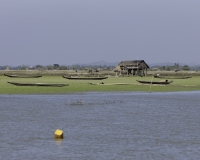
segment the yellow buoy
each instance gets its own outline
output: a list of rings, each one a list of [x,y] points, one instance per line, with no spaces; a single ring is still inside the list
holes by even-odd
[[[62,130],[57,129],[55,132],[54,137],[57,138],[62,138],[60,139],[64,138],[64,134]]]

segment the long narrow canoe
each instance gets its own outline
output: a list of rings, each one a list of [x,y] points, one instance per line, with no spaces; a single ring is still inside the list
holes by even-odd
[[[176,76],[172,77],[168,76],[161,76],[155,75],[154,78],[168,79],[184,79],[193,78],[189,76]]]
[[[67,79],[74,80],[100,80],[108,78],[109,77],[80,77],[74,76],[68,77],[70,76],[65,76],[63,75],[62,77]]]
[[[12,82],[8,82],[6,83],[12,84],[18,86],[39,86],[54,87],[60,87],[67,86],[70,84],[59,84],[53,83],[55,84],[49,83],[26,83]]]
[[[43,76],[37,75],[12,75],[4,74],[4,76],[5,76],[13,78],[38,78]]]
[[[103,83],[105,82],[98,83],[94,83],[88,82],[89,85],[135,85],[135,83]]]
[[[147,81],[135,80],[139,82],[139,83],[148,84],[159,84],[166,85],[172,83],[174,81],[167,81],[169,80],[163,81],[159,81],[161,82],[155,81]]]

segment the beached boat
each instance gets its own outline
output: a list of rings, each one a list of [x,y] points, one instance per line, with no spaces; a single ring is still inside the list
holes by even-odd
[[[174,81],[167,81],[169,80],[161,81],[147,81],[135,80],[139,82],[139,83],[146,84],[157,84],[166,85],[171,83]]]
[[[4,74],[4,76],[5,76],[13,78],[38,78],[43,76],[37,75],[12,75]]]
[[[102,82],[100,83],[96,83],[88,82],[89,85],[135,85],[135,83],[106,83]]]
[[[184,79],[193,78],[189,76],[173,76],[175,77],[168,76],[164,76],[154,75],[154,78],[169,79]]]
[[[100,80],[108,78],[109,77],[85,77],[71,76],[65,76],[63,75],[62,77],[67,79],[74,80]]]
[[[8,82],[6,83],[12,84],[18,86],[39,86],[54,87],[60,87],[67,86],[70,84],[61,84],[53,83],[55,84],[51,83],[26,83],[12,82]]]

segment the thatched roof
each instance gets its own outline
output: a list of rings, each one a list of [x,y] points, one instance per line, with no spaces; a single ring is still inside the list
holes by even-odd
[[[149,67],[145,62],[144,60],[133,60],[131,61],[122,61],[117,65],[122,66],[130,66],[134,67],[132,66],[136,67],[140,66],[141,63],[144,63],[147,67],[148,69]]]

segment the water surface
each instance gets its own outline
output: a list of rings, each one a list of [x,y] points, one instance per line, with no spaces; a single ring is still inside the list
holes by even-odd
[[[0,95],[0,124],[1,128],[0,133],[0,159],[90,159],[97,159],[101,160],[116,159],[140,159],[157,160],[190,159],[199,159],[200,155],[200,92],[153,93],[125,92],[120,92],[116,93],[91,93],[58,95]],[[54,139],[54,133],[56,129],[62,129],[64,132],[64,139],[60,141]]]

